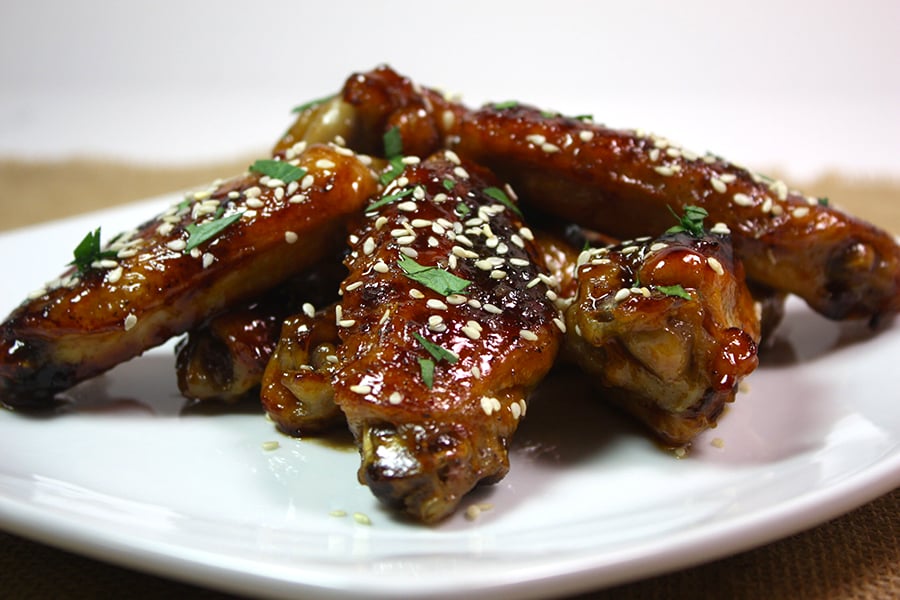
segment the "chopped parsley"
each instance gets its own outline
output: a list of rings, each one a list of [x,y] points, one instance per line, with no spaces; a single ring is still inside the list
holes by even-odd
[[[448,191],[452,191],[456,183],[454,180],[450,179],[444,179],[442,182],[443,187]]]
[[[336,95],[330,95],[325,97],[309,101],[297,106],[292,109],[291,113],[300,113],[304,112],[309,109],[317,106],[333,99]]]
[[[383,142],[385,155],[388,159],[402,155],[402,139],[399,128],[396,126],[392,126],[383,136]]]
[[[436,361],[441,361],[443,360],[451,364],[455,364],[459,359],[457,355],[437,344],[428,340],[419,334],[414,332],[412,335]]]
[[[80,274],[85,274],[92,268],[92,264],[96,261],[109,258],[113,258],[117,256],[117,252],[112,250],[101,250],[101,229],[99,226],[97,229],[87,234],[76,247],[73,252],[74,260],[67,264],[75,266]]]
[[[463,202],[459,202],[455,208],[456,213],[464,217],[471,213],[471,209]]]
[[[191,223],[186,226],[189,236],[184,252],[188,252],[209,240],[215,237],[232,224],[239,220],[242,216],[244,212],[238,212],[227,216],[198,224],[196,223]]]
[[[424,266],[404,255],[397,264],[408,278],[421,284],[436,292],[445,296],[455,293],[459,293],[466,289],[472,282],[461,278],[447,271],[434,266]]]
[[[514,100],[507,100],[509,101],[500,102],[491,104],[491,107],[496,110],[502,110],[506,109],[515,108],[519,106],[519,102]]]
[[[689,205],[684,208],[684,215],[680,218],[670,206],[669,209],[678,221],[678,224],[668,229],[665,233],[674,233],[685,232],[696,237],[700,237],[704,235],[703,219],[708,216],[708,212],[701,207]]]
[[[679,284],[668,286],[655,286],[658,290],[667,296],[679,297],[687,300],[691,300],[691,295]]]
[[[307,174],[307,170],[282,161],[268,159],[256,160],[249,170],[281,181],[285,183],[289,183],[300,179]]]
[[[829,206],[829,198],[827,197],[819,197],[817,200],[817,204],[820,206],[825,207]]]
[[[368,212],[379,209],[384,206],[394,201],[407,196],[413,193],[413,188],[408,188],[398,192],[384,196],[366,208],[366,212]]]
[[[389,160],[389,169],[382,173],[379,179],[382,185],[386,185],[397,178],[402,173],[405,168],[402,156],[395,156]]]
[[[418,362],[420,367],[420,374],[429,391],[433,387],[433,383],[435,364],[433,360],[422,358],[418,358]]]
[[[488,187],[483,190],[484,194],[489,197],[500,202],[520,216],[522,215],[520,210],[512,201],[502,189],[495,187]]]
[[[431,389],[433,385],[435,362],[445,361],[451,364],[455,364],[459,359],[457,355],[450,351],[414,332],[412,335],[427,352],[431,355],[432,359],[422,358],[417,359],[420,366],[420,373],[423,380],[427,387]]]

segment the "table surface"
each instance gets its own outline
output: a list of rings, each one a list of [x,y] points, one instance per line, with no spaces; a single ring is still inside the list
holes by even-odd
[[[844,516],[786,539],[705,565],[598,592],[589,597],[631,598],[732,597],[882,598],[900,595],[900,490],[896,490]],[[246,158],[202,167],[158,168],[85,160],[53,162],[0,161],[0,199],[12,196],[27,200],[16,204],[28,209],[11,213],[0,227],[8,229],[190,187],[246,167]],[[4,591],[15,598],[87,598],[123,596],[149,598],[172,594],[195,598],[227,598],[225,594],[109,565],[0,532],[0,573],[4,573]],[[830,175],[809,183],[805,189],[818,195],[826,195],[860,215],[877,222],[894,232],[900,232],[900,181],[864,179],[849,180]]]

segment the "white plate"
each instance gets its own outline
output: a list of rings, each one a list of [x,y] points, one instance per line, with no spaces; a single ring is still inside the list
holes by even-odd
[[[462,507],[481,501],[494,506],[472,522],[459,515],[434,528],[411,524],[382,509],[356,480],[357,453],[339,445],[283,437],[254,409],[233,413],[184,411],[175,386],[172,343],[75,389],[73,407],[47,418],[0,411],[0,524],[10,531],[111,562],[233,592],[280,597],[467,597],[477,592],[524,598],[584,591],[703,562],[780,538],[830,519],[900,485],[900,412],[893,370],[900,347],[900,325],[894,324],[872,337],[862,325],[836,326],[793,301],[778,341],[718,429],[703,436],[686,459],[659,449],[628,421],[591,400],[589,391],[574,373],[559,372],[542,388],[517,436],[509,476],[496,486],[478,490]],[[108,234],[142,221],[173,200],[162,198],[110,211],[0,235],[0,255],[4,256],[0,309],[7,313],[31,290],[56,275],[83,234],[101,224]],[[266,452],[262,443],[278,439],[280,448]],[[356,523],[353,513],[368,515],[371,525]]]

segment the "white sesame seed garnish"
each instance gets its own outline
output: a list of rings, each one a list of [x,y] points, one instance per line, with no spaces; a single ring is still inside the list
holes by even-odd
[[[466,303],[467,299],[466,297],[460,294],[450,294],[445,298],[446,303],[450,305],[460,305]]]
[[[505,271],[501,270],[494,270],[490,272],[490,277],[491,279],[500,280],[506,278],[507,274]]]
[[[166,245],[169,249],[177,252],[182,251],[186,248],[186,241],[181,239],[178,239],[169,241]]]
[[[389,270],[388,264],[380,260],[373,265],[373,270],[379,273],[387,273]]]
[[[481,332],[477,329],[467,324],[460,329],[465,335],[471,339],[476,340],[481,337]]]
[[[720,178],[716,177],[712,177],[710,181],[711,185],[716,192],[721,193],[725,193],[727,190],[727,185]]]
[[[562,319],[557,317],[553,319],[553,322],[562,333],[566,333],[566,327],[565,323]]]
[[[614,301],[620,302],[627,298],[631,295],[631,291],[627,288],[620,288],[614,296]]]
[[[501,409],[501,405],[498,399],[491,397],[486,396],[482,396],[480,400],[480,404],[483,411],[488,417],[493,413]]]
[[[266,441],[262,443],[262,449],[266,451],[273,451],[279,449],[280,445],[278,441]]]
[[[300,189],[304,191],[310,188],[314,183],[314,176],[311,174],[306,174],[301,180],[300,185]]]
[[[657,252],[669,246],[668,245],[668,244],[664,242],[656,242],[649,247],[650,252]]]
[[[447,310],[448,308],[447,304],[437,299],[430,299],[426,301],[426,307],[436,310]]]
[[[403,400],[403,395],[396,391],[394,391],[389,395],[388,402],[392,405],[399,405]]]
[[[400,252],[405,255],[411,258],[416,259],[418,256],[418,251],[408,246],[404,246],[400,248]]]
[[[367,237],[363,243],[362,250],[365,255],[371,255],[375,251],[376,247],[375,241],[371,237]]]
[[[307,317],[312,318],[315,316],[315,307],[311,303],[307,302],[302,304],[302,311]]]
[[[802,218],[808,215],[810,211],[809,207],[802,206],[793,209],[791,213],[794,218]]]
[[[128,331],[136,325],[138,320],[137,316],[133,314],[128,314],[124,320],[124,331]]]
[[[461,166],[456,166],[453,170],[454,175],[455,175],[461,179],[469,179],[469,174],[466,169]]]
[[[540,338],[532,331],[523,329],[519,331],[519,337],[525,340],[530,341],[536,341]]]
[[[721,222],[717,222],[710,230],[711,233],[720,234],[726,235],[731,233],[730,228],[725,223]]]
[[[123,267],[119,266],[107,272],[106,278],[107,282],[111,284],[115,284],[120,280],[123,273]]]
[[[461,162],[457,154],[451,150],[445,150],[444,154],[447,160],[456,165],[460,165]]]
[[[369,394],[372,390],[371,386],[363,384],[356,384],[358,385],[353,385],[349,388],[351,392],[361,395]]]
[[[356,322],[356,320],[352,319],[342,319],[336,323],[339,327],[346,328],[352,327]]]
[[[284,236],[285,241],[289,244],[293,244],[297,242],[299,238],[298,233],[291,231],[285,231]]]
[[[530,228],[526,227],[521,227],[518,232],[521,237],[525,240],[534,241],[534,236]]]
[[[734,203],[740,206],[752,206],[753,202],[752,198],[746,194],[742,193],[736,193],[733,197]]]
[[[333,169],[336,165],[332,160],[322,158],[324,159],[318,159],[315,164],[316,167],[322,169]]]
[[[543,145],[546,141],[546,136],[539,134],[531,134],[527,135],[525,139],[532,144],[539,146]]]
[[[726,183],[731,183],[735,182],[737,178],[735,174],[731,173],[724,173],[719,175],[719,179]]]
[[[405,235],[396,238],[396,242],[400,245],[407,245],[411,244],[415,241],[416,237],[415,235]]]
[[[348,291],[353,291],[363,286],[365,282],[361,281],[356,281],[347,285],[346,284],[345,290]]]
[[[406,212],[412,212],[417,210],[417,206],[416,202],[412,201],[405,201],[397,204],[397,209]]]
[[[583,130],[579,132],[579,137],[581,141],[586,142],[590,142],[594,136],[594,132],[589,130]]]
[[[422,299],[425,297],[424,293],[419,290],[415,288],[411,288],[408,293],[409,296],[415,299]]]
[[[559,152],[560,148],[554,144],[548,142],[541,144],[541,150],[545,153],[551,154]]]
[[[659,174],[665,176],[670,176],[674,174],[674,169],[670,166],[661,165],[654,167],[654,171]]]
[[[707,263],[714,272],[719,275],[724,275],[724,269],[720,262],[716,258],[712,257],[707,257]]]
[[[784,182],[780,180],[776,180],[770,184],[769,188],[777,195],[778,199],[782,201],[786,200],[788,193],[788,187]]]
[[[476,299],[472,299],[468,300],[467,304],[472,307],[477,309],[482,307],[482,305],[480,301]]]
[[[482,308],[487,312],[493,314],[502,314],[503,310],[501,308],[489,303],[485,303]]]

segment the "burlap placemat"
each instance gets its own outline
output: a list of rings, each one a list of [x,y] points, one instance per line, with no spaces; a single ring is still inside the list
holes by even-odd
[[[900,598],[900,489],[844,516],[803,533],[751,551],[705,565],[586,595],[585,598],[661,599],[680,598],[775,598],[871,599]],[[185,168],[141,166],[86,160],[51,163],[0,161],[0,229],[10,229],[196,186],[241,171],[251,162],[249,157],[227,163]],[[181,597],[218,599],[228,595],[113,566],[0,532],[0,597],[27,599],[64,598],[138,598]],[[846,180],[833,175],[803,185],[810,194],[829,197],[833,202],[895,233],[900,233],[900,182],[865,179]]]

